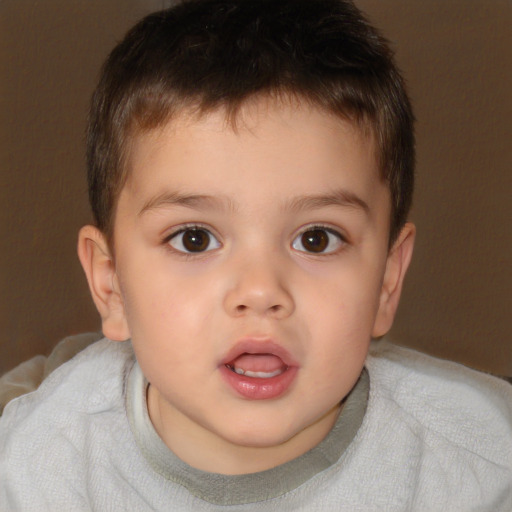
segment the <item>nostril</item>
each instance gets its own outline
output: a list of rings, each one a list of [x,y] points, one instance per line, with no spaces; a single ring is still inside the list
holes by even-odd
[[[268,307],[267,311],[271,313],[277,313],[282,309],[281,305],[280,306],[279,304]],[[240,305],[236,306],[236,312],[239,314],[247,312],[247,310],[250,308],[246,305],[241,304],[243,305]]]

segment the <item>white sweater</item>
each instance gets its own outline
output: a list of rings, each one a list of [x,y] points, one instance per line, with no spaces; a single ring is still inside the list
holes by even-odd
[[[143,379],[129,343],[118,344],[102,339],[53,372],[36,391],[10,402],[0,420],[0,511],[148,511],[298,511],[319,512],[340,511],[512,512],[512,385],[457,365],[381,342],[373,346],[366,365],[369,376],[363,375],[329,436],[318,446],[300,458],[268,471],[242,476],[216,475],[195,470],[176,458],[157,436],[147,416]]]

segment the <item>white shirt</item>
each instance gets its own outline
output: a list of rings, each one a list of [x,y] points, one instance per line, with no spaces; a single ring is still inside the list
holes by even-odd
[[[474,511],[512,512],[512,387],[502,380],[379,341],[372,349],[366,364],[369,376],[369,395],[362,376],[331,434],[319,445],[298,459],[268,471],[242,477],[213,474],[191,468],[174,456],[157,436],[147,416],[144,380],[129,344],[101,340],[52,373],[37,391],[9,402],[0,421],[0,511],[139,511],[154,510],[177,511],[322,511]]]

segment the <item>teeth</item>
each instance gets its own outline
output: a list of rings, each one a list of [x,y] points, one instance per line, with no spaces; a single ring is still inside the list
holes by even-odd
[[[251,377],[260,378],[270,378],[281,374],[283,370],[279,369],[273,372],[258,372],[246,371],[245,370],[244,375]]]
[[[235,367],[230,367],[231,370],[240,375],[244,375],[249,377],[260,378],[270,378],[279,375],[284,371],[283,369],[279,369],[272,372],[261,372],[245,371],[241,368]]]

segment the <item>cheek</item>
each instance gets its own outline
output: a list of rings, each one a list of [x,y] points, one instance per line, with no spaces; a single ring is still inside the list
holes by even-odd
[[[197,296],[198,283],[189,275],[181,271],[181,268],[170,265],[163,252],[157,251],[147,251],[149,254],[133,254],[118,266],[118,275],[128,320],[145,319],[152,319],[158,322],[165,320],[162,316],[165,312],[167,317],[175,315]]]
[[[198,349],[197,345],[203,338],[208,323],[215,308],[214,296],[216,292],[212,284],[203,276],[193,276],[163,264],[155,265],[138,274],[138,278],[127,281],[120,280],[124,302],[126,319],[130,330],[134,347],[139,350],[140,357],[144,356],[140,351],[158,351],[163,358],[167,357],[176,364],[182,362]],[[137,276],[133,266],[131,273],[127,265],[121,275]]]
[[[371,330],[371,321],[375,316],[378,307],[381,284],[381,277],[379,272],[367,267],[355,269],[350,268],[333,270],[327,278],[318,280],[313,279],[308,283],[304,284],[302,297],[304,308],[314,312],[312,322],[317,318],[318,327],[326,327],[337,324],[343,331],[360,328],[367,331]]]
[[[311,352],[316,370],[314,376],[318,385],[323,385],[330,389],[329,382],[344,391],[347,384],[353,383],[353,379],[357,378],[365,360],[378,307],[378,279],[374,277],[366,282],[355,278],[350,272],[346,275],[339,274],[340,279],[325,283],[315,294],[310,294],[308,301],[301,305],[300,312],[308,321],[304,323],[310,338],[316,349]]]
[[[164,387],[173,382],[180,382],[185,378],[193,378],[201,366],[201,360],[197,357],[204,349],[204,325],[205,319],[199,314],[201,309],[196,300],[186,294],[178,294],[171,288],[164,287],[159,284],[156,288],[148,287],[138,293],[127,294],[126,312],[128,324],[132,335],[132,342],[137,359],[147,379],[154,384],[160,383],[160,387]],[[188,369],[184,376],[184,369]]]
[[[198,321],[201,317],[200,312],[202,310],[199,297],[195,294],[179,291],[179,283],[168,283],[169,287],[160,283],[154,287],[147,286],[142,290],[132,292],[128,291],[125,295],[125,310],[127,321],[133,336],[144,336],[148,341],[152,340],[156,342],[163,337],[167,338],[171,334],[175,337],[198,326]]]

